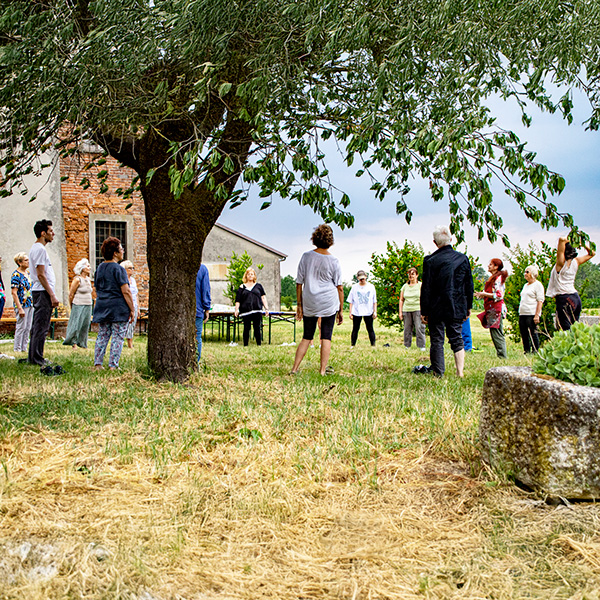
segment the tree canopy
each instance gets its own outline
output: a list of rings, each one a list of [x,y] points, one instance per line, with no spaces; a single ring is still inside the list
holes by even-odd
[[[23,175],[36,171],[36,158],[52,147],[67,153],[77,152],[77,142],[91,139],[139,175],[125,195],[139,185],[146,206],[151,284],[150,308],[169,305],[167,297],[152,296],[153,275],[193,282],[193,268],[177,273],[163,264],[162,252],[180,253],[197,267],[204,239],[226,204],[243,202],[248,185],[259,185],[267,208],[276,194],[309,206],[326,220],[344,226],[353,225],[349,190],[338,190],[329,180],[323,140],[334,138],[356,175],[370,178],[379,200],[390,196],[410,223],[409,184],[414,173],[429,179],[432,199],[448,201],[452,230],[461,241],[465,220],[478,227],[480,236],[495,240],[503,223],[493,206],[492,183],[496,178],[530,218],[547,227],[566,225],[575,244],[586,237],[552,200],[566,185],[562,177],[546,168],[513,132],[502,129],[485,103],[490,97],[513,98],[522,106],[525,123],[528,102],[571,119],[572,87],[582,87],[592,102],[588,127],[598,129],[598,50],[600,11],[596,0],[445,0],[251,0],[5,0],[0,7],[0,148],[4,195],[23,188]],[[192,348],[177,359],[186,369],[165,367],[162,357],[153,356],[152,333],[149,350],[152,368],[178,380],[193,363]],[[185,332],[186,347],[193,344],[193,331]],[[192,312],[191,292],[183,313]],[[194,233],[187,233],[176,221],[184,221]],[[171,244],[166,236],[176,237],[179,245]],[[161,318],[166,328],[176,325]]]

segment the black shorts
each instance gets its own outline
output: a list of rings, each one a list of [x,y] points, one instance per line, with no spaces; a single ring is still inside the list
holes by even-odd
[[[327,317],[321,317],[320,340],[331,340],[337,312],[332,315]],[[304,330],[303,335],[303,339],[308,340],[313,340],[319,317],[311,317],[303,316],[303,322]]]

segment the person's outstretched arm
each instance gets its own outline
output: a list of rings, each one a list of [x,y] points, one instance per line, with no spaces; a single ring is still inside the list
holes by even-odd
[[[568,237],[560,237],[559,239],[557,251],[556,271],[559,273],[564,265],[565,263],[565,248],[568,241]]]
[[[588,261],[595,256],[595,252],[590,243],[590,245],[583,247],[587,250],[587,255],[582,257],[577,257],[578,264],[579,266],[584,263]]]

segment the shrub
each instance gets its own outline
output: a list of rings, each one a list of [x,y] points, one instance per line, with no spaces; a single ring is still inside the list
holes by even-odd
[[[503,257],[508,260],[511,266],[511,273],[506,281],[505,292],[505,303],[507,307],[507,318],[511,325],[511,338],[517,342],[521,341],[519,326],[519,308],[521,291],[526,282],[524,272],[527,266],[534,264],[538,266],[539,272],[538,278],[546,291],[551,271],[556,262],[556,249],[552,248],[542,241],[540,249],[532,242],[525,250],[518,245]],[[538,328],[541,343],[551,338],[555,331],[554,323],[555,303],[554,299],[546,297],[542,308],[542,312]]]
[[[534,360],[534,372],[549,375],[561,380],[582,385],[600,387],[600,325],[588,326],[582,323],[574,323],[570,330],[566,332],[557,332],[554,337],[541,348]]]
[[[293,310],[293,305],[295,302],[295,298],[291,296],[282,296],[281,299],[281,304],[289,311]]]
[[[382,324],[388,327],[399,326],[400,322],[398,308],[401,288],[408,280],[407,271],[409,267],[416,267],[421,279],[424,254],[423,248],[406,240],[402,249],[394,242],[387,242],[387,253],[381,255],[373,254],[369,265],[371,269],[370,281],[374,284],[377,294],[377,309],[378,317]]]
[[[296,283],[295,278],[291,275],[287,275],[281,278],[281,289],[282,303],[284,296],[290,296],[295,299],[296,295]]]
[[[230,300],[232,305],[234,304],[237,291],[242,282],[245,271],[251,266],[253,266],[253,259],[245,250],[242,255],[238,255],[233,251],[228,268],[227,277],[228,285],[224,295]],[[257,277],[259,277],[259,272],[263,267],[265,265],[259,264],[254,267],[257,273]]]
[[[401,249],[396,242],[387,242],[387,253],[381,255],[373,254],[369,264],[372,270],[369,280],[374,284],[377,292],[377,307],[378,317],[383,325],[387,327],[398,326],[401,331],[404,325],[400,321],[398,312],[401,287],[408,282],[407,269],[415,266],[421,281],[423,262],[425,254],[421,245],[417,245],[405,240],[404,245]],[[477,259],[468,254],[465,249],[473,272],[475,291],[482,291],[486,275]],[[474,308],[477,308],[477,301],[474,301]]]

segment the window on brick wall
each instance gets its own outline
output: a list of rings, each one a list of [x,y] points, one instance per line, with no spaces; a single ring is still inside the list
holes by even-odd
[[[121,240],[124,251],[124,259],[128,259],[127,252],[127,222],[111,221],[96,221],[95,224],[95,268],[104,261],[101,252],[101,246],[105,239],[109,237],[115,237]]]
[[[133,216],[127,215],[89,214],[89,250],[90,262],[92,262],[92,274],[94,274],[96,269],[104,260],[100,251],[102,244],[107,237],[116,237],[121,240],[124,250],[124,259],[133,260],[134,246],[133,231],[134,225]]]

